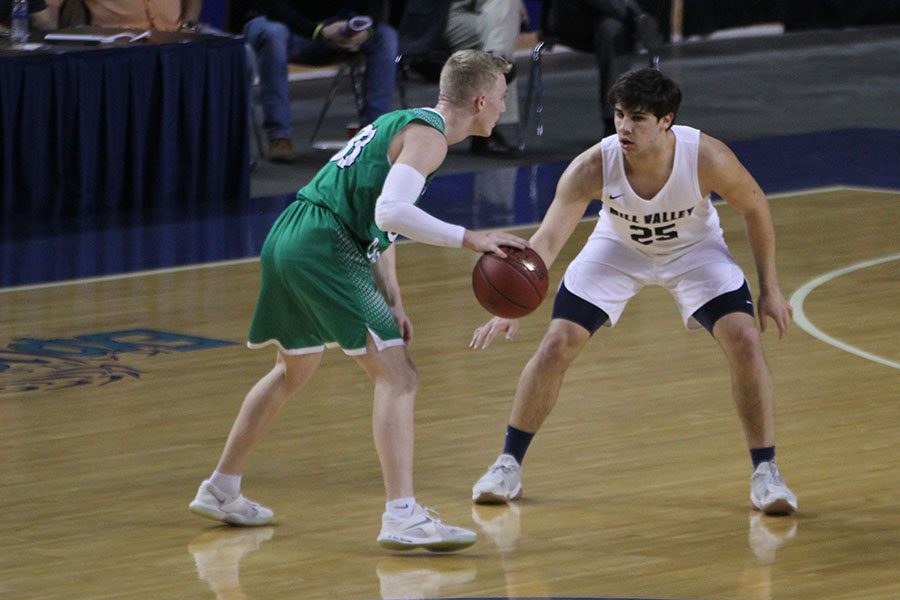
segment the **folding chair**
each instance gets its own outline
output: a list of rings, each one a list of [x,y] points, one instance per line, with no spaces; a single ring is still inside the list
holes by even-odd
[[[549,17],[552,6],[551,0],[544,0],[542,9],[540,26],[538,30],[538,40],[531,52],[531,59],[530,70],[519,144],[520,150],[526,148],[525,136],[529,130],[532,117],[535,121],[535,134],[539,144],[542,140],[544,132],[542,75],[543,65],[543,54],[558,44],[567,46],[565,34],[554,32],[551,26]],[[655,49],[651,50],[642,49],[640,53],[646,53],[647,64],[650,68],[659,69],[659,56]]]

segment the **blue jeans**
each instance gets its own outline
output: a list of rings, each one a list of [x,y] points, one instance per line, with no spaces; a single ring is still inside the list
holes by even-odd
[[[244,33],[247,41],[255,50],[260,80],[260,94],[265,115],[264,126],[270,139],[291,137],[291,121],[288,82],[288,62],[311,65],[327,64],[340,61],[347,54],[291,32],[285,24],[259,16],[245,24]],[[359,51],[366,55],[365,86],[362,111],[359,117],[361,126],[365,126],[392,108],[396,73],[395,59],[398,51],[398,36],[395,29],[383,23],[376,26],[374,33]]]

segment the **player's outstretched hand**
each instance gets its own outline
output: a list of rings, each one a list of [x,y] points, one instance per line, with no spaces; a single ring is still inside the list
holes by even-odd
[[[484,325],[476,329],[474,333],[469,347],[473,349],[484,349],[488,348],[495,337],[502,332],[505,332],[505,338],[510,341],[515,335],[519,327],[519,323],[517,319],[507,319],[498,317],[494,317]]]
[[[758,313],[760,328],[761,332],[765,332],[767,324],[766,317],[770,317],[775,323],[779,332],[779,338],[783,338],[789,327],[793,317],[793,309],[779,289],[775,293],[761,293],[758,300]]]
[[[474,231],[466,230],[463,239],[463,247],[480,253],[491,252],[505,259],[506,255],[500,248],[500,246],[509,246],[521,249],[529,247],[529,243],[522,238],[512,234],[500,231]]]

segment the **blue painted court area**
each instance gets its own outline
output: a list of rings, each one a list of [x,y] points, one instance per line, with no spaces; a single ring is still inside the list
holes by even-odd
[[[855,186],[900,189],[900,131],[871,129],[845,129],[839,130],[729,143],[730,146],[768,194],[832,186]]]
[[[137,214],[109,214],[50,222],[4,222],[0,228],[0,287],[20,286],[254,257],[258,254],[269,228],[283,208],[294,199],[292,195],[252,199],[249,206],[238,209],[209,209],[184,212],[177,207]],[[835,186],[855,186],[900,189],[900,130],[846,129],[730,143],[732,148],[768,194]],[[474,229],[510,227],[538,223],[552,200],[557,180],[566,166],[563,162],[495,169],[481,172],[439,176],[432,182],[420,205],[435,216]]]

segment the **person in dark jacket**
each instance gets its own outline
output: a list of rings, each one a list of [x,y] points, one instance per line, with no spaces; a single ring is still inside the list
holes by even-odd
[[[260,81],[260,91],[265,117],[264,125],[269,139],[269,159],[276,162],[291,162],[295,156],[291,141],[291,119],[287,72],[289,62],[312,65],[326,64],[337,61],[351,53],[362,52],[366,57],[365,87],[359,125],[364,127],[392,108],[396,71],[395,60],[398,48],[397,31],[382,20],[385,12],[384,0],[337,1],[333,0],[258,0],[252,3],[243,32],[256,54]],[[372,19],[372,26],[360,31],[352,31],[347,24],[353,16],[365,16]]]
[[[598,71],[599,107],[604,127],[604,135],[615,133],[613,109],[606,100],[610,89],[618,77],[628,70],[627,56],[633,51],[637,41],[653,54],[661,41],[657,21],[635,0],[566,0],[545,3],[544,8],[548,13],[544,24],[552,35],[558,36],[561,43],[581,51],[594,52]]]

